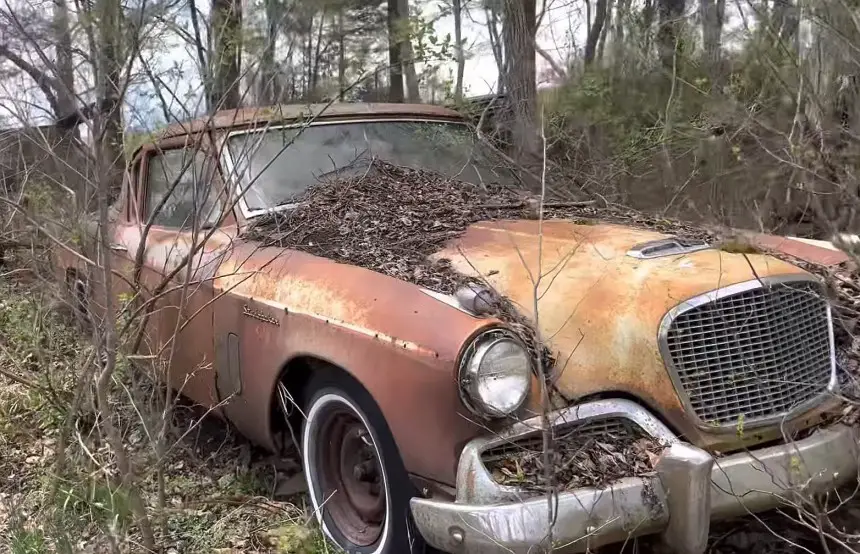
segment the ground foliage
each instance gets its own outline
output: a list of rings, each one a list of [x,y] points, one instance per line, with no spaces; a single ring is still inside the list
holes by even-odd
[[[98,431],[96,406],[87,400],[75,415],[63,473],[58,476],[55,470],[58,443],[74,387],[88,363],[92,363],[90,339],[82,330],[51,284],[34,277],[34,273],[11,256],[0,280],[0,551],[20,554],[112,552],[111,542],[122,552],[141,552],[137,527],[129,508],[128,491],[114,486],[106,476],[116,471],[115,458]],[[158,541],[165,553],[206,552],[256,552],[294,554],[314,554],[328,551],[300,492],[284,490],[280,485],[301,472],[297,458],[288,451],[282,456],[268,455],[204,410],[180,399],[170,413],[168,452],[160,461],[154,453],[152,437],[162,410],[156,401],[164,391],[132,369],[126,359],[120,356],[117,374],[117,394],[113,397],[127,451],[139,470],[137,484],[149,512],[158,523]],[[160,512],[154,468],[160,463],[165,466],[165,511]],[[54,497],[50,494],[56,480],[58,486]]]

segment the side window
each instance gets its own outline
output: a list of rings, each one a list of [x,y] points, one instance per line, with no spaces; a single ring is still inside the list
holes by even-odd
[[[157,210],[152,223],[162,226],[180,228],[192,228],[196,216],[200,228],[210,227],[218,223],[222,208],[217,191],[213,183],[214,167],[211,159],[203,151],[188,149],[176,149],[153,155],[147,162],[147,217]]]

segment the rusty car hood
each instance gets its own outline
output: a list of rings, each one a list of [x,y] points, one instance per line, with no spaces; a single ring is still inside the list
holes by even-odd
[[[612,224],[580,224],[558,220],[545,221],[541,229],[537,220],[479,222],[433,257],[450,259],[456,270],[469,275],[481,274],[496,290],[517,304],[522,313],[535,320],[535,291],[538,297],[536,318],[542,335],[557,356],[557,387],[569,400],[609,392],[634,396],[660,412],[687,436],[704,435],[691,424],[662,360],[658,345],[658,330],[664,314],[684,300],[721,287],[761,277],[804,273],[802,269],[768,255],[731,253],[714,249],[650,259],[637,259],[626,254],[636,244],[668,236],[656,232]],[[532,283],[541,274],[538,288]]]

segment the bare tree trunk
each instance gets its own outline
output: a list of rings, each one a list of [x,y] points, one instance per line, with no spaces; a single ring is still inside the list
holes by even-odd
[[[208,59],[208,54],[207,49],[203,42],[200,28],[199,15],[195,0],[188,0],[188,5],[193,34],[198,61],[200,74],[203,85],[205,97],[208,102],[211,97],[211,74]]]
[[[212,44],[211,69],[212,84],[208,106],[210,110],[237,108],[240,104],[240,84],[242,37],[242,0],[212,0],[211,9]]]
[[[501,34],[499,30],[499,7],[496,0],[489,0],[484,6],[490,43],[494,58],[496,62],[498,71],[499,79],[497,90],[498,94],[502,94],[506,91],[505,84],[505,76],[506,72]]]
[[[98,100],[97,104],[103,123],[102,136],[103,159],[109,168],[107,174],[110,184],[111,198],[115,198],[121,188],[125,163],[124,159],[121,90],[122,61],[120,48],[121,16],[119,4],[110,0],[101,0],[100,4],[98,68],[100,78],[98,82]]]
[[[652,28],[656,10],[654,2],[660,0],[646,0],[642,9],[642,31],[644,38],[644,52],[649,53],[651,52],[652,44]]]
[[[508,97],[508,116],[514,157],[525,164],[536,161],[538,153],[538,136],[535,123],[536,101],[536,71],[535,54],[536,11],[535,0],[505,0],[503,35],[505,50],[505,84]]]
[[[679,30],[685,10],[685,0],[657,0],[658,4],[659,24],[657,36],[657,45],[659,58],[664,69],[671,72],[674,64],[675,54],[678,39],[680,35]]]
[[[608,0],[597,0],[595,14],[587,36],[584,52],[584,63],[586,67],[590,66],[594,62],[597,46],[599,40],[607,17],[608,9]]]
[[[605,45],[607,40],[607,36],[610,34],[612,23],[613,0],[608,0],[607,10],[606,15],[598,44],[596,59],[603,61],[605,50]]]
[[[616,7],[613,30],[613,40],[619,48],[623,44],[625,37],[625,31],[624,26],[629,13],[631,0],[617,0]]]
[[[323,8],[320,18],[320,24],[318,30],[316,44],[312,66],[311,81],[311,93],[315,100],[319,80],[319,71],[322,46],[323,31],[324,31],[327,10]]]
[[[307,39],[304,48],[304,62],[306,67],[306,71],[304,71],[304,96],[306,100],[309,99],[312,92],[313,70],[313,39],[314,19],[312,14],[307,23],[306,33]]]
[[[415,66],[413,49],[410,41],[404,41],[404,75],[406,83],[407,98],[410,103],[420,103],[421,101],[419,82]]]
[[[725,0],[700,0],[700,17],[702,26],[703,48],[701,65],[709,72],[711,79],[712,90],[718,90],[720,85],[721,39],[725,10]]]
[[[402,65],[402,56],[403,48],[401,42],[401,31],[399,28],[400,21],[399,4],[399,0],[388,0],[388,15],[389,69],[389,102],[401,103],[404,102],[404,95]]]
[[[415,66],[415,57],[412,42],[412,36],[410,24],[409,5],[409,0],[398,0],[398,10],[401,20],[399,27],[402,34],[402,52],[403,72],[406,80],[407,96],[408,101],[414,103],[420,102],[420,95],[419,84]]]
[[[586,12],[586,28],[590,29],[592,25],[592,9],[591,0],[585,0]]]
[[[338,11],[337,24],[338,56],[338,100],[343,102],[346,88],[346,68],[345,47],[344,24],[344,18],[343,7]]]
[[[462,36],[462,0],[452,0],[452,9],[454,21],[455,47],[455,56],[457,65],[455,87],[454,97],[457,102],[463,101],[463,83],[465,63],[465,57]]]
[[[266,32],[266,42],[261,57],[261,77],[260,96],[263,103],[272,104],[279,102],[281,94],[277,71],[275,66],[274,55],[277,45],[278,31],[280,20],[280,3],[276,0],[265,0]]]
[[[59,113],[57,115],[61,117],[73,114],[76,110],[76,102],[74,96],[75,87],[74,70],[72,59],[72,42],[68,7],[65,0],[54,0],[52,30],[55,43],[55,55],[57,70],[57,76],[59,84],[63,90],[57,91]]]
[[[773,0],[772,16],[773,24],[773,28],[778,38],[784,42],[786,47],[790,45],[795,41],[799,24],[799,8],[796,2],[789,0]]]

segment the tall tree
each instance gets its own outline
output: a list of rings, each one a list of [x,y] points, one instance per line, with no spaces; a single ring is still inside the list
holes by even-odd
[[[536,63],[535,59],[536,9],[535,0],[504,0],[503,37],[505,60],[503,77],[507,99],[508,123],[515,157],[524,162],[533,162],[538,151],[535,120],[536,106]]]
[[[400,12],[400,0],[388,0],[388,41],[389,63],[389,102],[401,103],[404,102],[403,74],[402,57],[403,50],[402,39],[402,34],[400,31],[402,15]]]
[[[107,178],[112,195],[118,193],[121,187],[125,162],[124,157],[122,111],[122,96],[124,88],[121,82],[124,65],[122,47],[122,22],[123,16],[120,3],[113,0],[99,0],[97,17],[99,34],[97,50],[97,90],[99,113],[97,129],[101,140],[102,158],[107,172],[99,178]]]
[[[265,40],[262,54],[260,58],[260,71],[261,81],[258,94],[262,103],[273,104],[281,101],[281,90],[279,76],[276,68],[274,56],[277,48],[279,31],[284,16],[282,2],[278,0],[264,0],[265,22]]]
[[[777,37],[789,45],[795,40],[799,24],[799,6],[797,1],[789,0],[773,0],[772,15],[772,27]]]
[[[625,25],[628,20],[631,0],[617,0],[616,5],[616,10],[613,27],[613,41],[617,47],[621,47],[623,45],[625,38]]]
[[[76,121],[77,104],[72,61],[71,27],[68,7],[65,0],[53,0],[51,18],[47,25],[47,36],[42,32],[38,37],[33,28],[45,27],[44,22],[40,15],[34,14],[41,19],[33,21],[25,13],[14,11],[3,14],[4,25],[0,47],[0,58],[5,58],[34,81],[45,97],[53,117],[58,120],[68,119]],[[34,49],[39,59],[34,62],[20,53]],[[48,53],[52,49],[54,58],[49,60]],[[76,127],[72,125],[66,128],[72,130]],[[47,43],[50,47],[43,47],[43,42]]]
[[[59,106],[62,113],[70,115],[75,111],[75,102],[73,97],[75,93],[75,85],[71,29],[69,12],[66,0],[53,0],[52,32],[55,42],[55,61],[57,68],[57,76],[59,83],[63,89],[59,95],[67,105]]]
[[[598,43],[601,36],[604,25],[607,21],[608,7],[608,0],[597,0],[595,14],[590,26],[586,40],[584,52],[584,64],[589,67],[594,61]]]
[[[415,103],[420,102],[420,95],[418,78],[415,63],[415,56],[412,44],[412,31],[410,23],[409,0],[399,0],[398,12],[401,17],[399,26],[399,30],[403,35],[401,41],[403,50],[402,54],[403,72],[406,81],[407,99],[411,102]]]
[[[717,89],[720,83],[721,41],[725,10],[725,0],[700,0],[700,13],[703,41],[702,65],[711,75],[712,88]]]
[[[650,53],[652,46],[652,28],[654,21],[656,9],[655,3],[661,0],[645,0],[641,13],[642,22],[641,27],[641,31],[644,36],[644,51]]]
[[[210,16],[211,20],[210,71],[211,86],[209,91],[208,106],[209,110],[226,109],[240,107],[240,86],[242,39],[242,0],[212,0]]]
[[[337,64],[338,100],[343,102],[346,89],[346,76],[347,64],[346,57],[345,12],[344,8],[341,6],[337,13],[337,24],[336,33],[338,60]]]
[[[671,72],[675,63],[676,50],[680,36],[680,28],[682,23],[685,10],[685,0],[656,0],[659,19],[657,37],[657,44],[658,54],[662,65],[667,71]]]
[[[498,93],[501,94],[505,92],[505,61],[503,49],[503,42],[502,35],[500,31],[500,23],[503,11],[502,0],[484,0],[483,4],[491,49],[497,66],[499,76],[498,89]]]
[[[608,5],[606,9],[606,15],[598,43],[597,54],[597,59],[603,60],[607,38],[611,31],[613,14],[614,0],[608,0]],[[617,6],[616,9],[616,18],[617,16]]]
[[[203,86],[205,98],[208,106],[209,99],[211,98],[211,89],[212,85],[210,75],[210,65],[208,61],[208,50],[203,41],[203,36],[201,30],[200,19],[201,15],[195,0],[188,0],[188,5],[189,17],[192,28],[191,42],[197,56],[198,70]]]
[[[462,101],[463,95],[463,84],[465,64],[465,58],[462,34],[462,0],[452,0],[452,12],[454,24],[455,44],[454,49],[457,67],[456,74],[454,97],[457,102]]]

